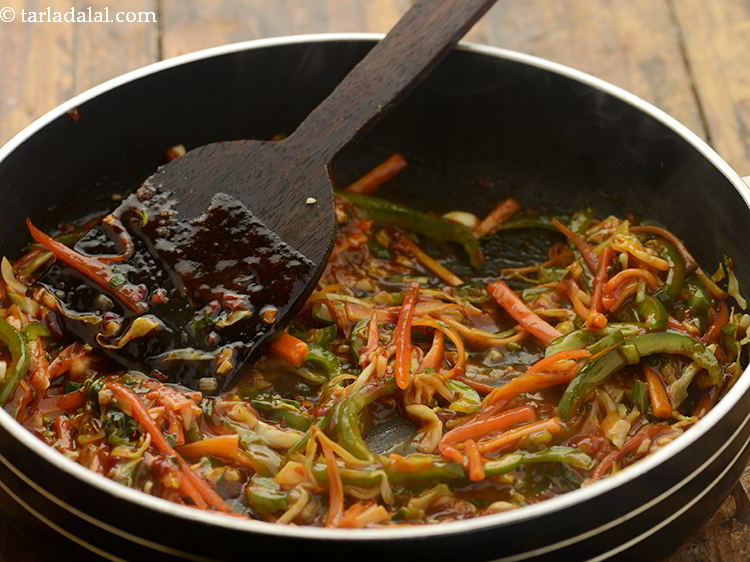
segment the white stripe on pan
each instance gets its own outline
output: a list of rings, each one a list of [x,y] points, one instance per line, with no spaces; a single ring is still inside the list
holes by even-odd
[[[102,529],[119,536],[134,543],[168,554],[199,562],[211,562],[213,559],[203,557],[166,546],[132,534],[122,530],[96,519],[72,506],[42,488],[35,482],[20,471],[2,455],[0,453],[0,461],[12,472],[20,479],[42,496],[51,501],[70,513]],[[0,479],[0,486],[7,490],[6,486]],[[62,533],[68,535],[63,531],[59,531]]]
[[[655,498],[622,516],[607,523],[586,532],[553,544],[516,555],[498,559],[494,562],[515,562],[524,560],[566,547],[601,533],[622,523],[636,516],[660,502],[693,479],[718,457],[734,440],[747,424],[750,417],[750,412],[733,433],[716,452],[688,476]],[[747,441],[742,449],[746,447]]]
[[[30,506],[19,497],[0,480],[0,487],[17,503],[39,520],[57,532],[74,542],[92,552],[102,557],[112,561],[123,562],[128,562],[123,559],[111,554],[96,547],[63,529]]]
[[[725,475],[734,465],[739,457],[743,454],[750,442],[749,438],[725,469],[703,490],[698,495],[676,512],[663,521],[631,540],[605,553],[594,558],[589,559],[587,562],[598,562],[617,554],[648,537],[673,521],[689,509],[711,490]]]

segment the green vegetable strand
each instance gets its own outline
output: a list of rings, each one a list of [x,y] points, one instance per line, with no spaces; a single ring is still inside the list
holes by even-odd
[[[27,372],[29,365],[29,356],[25,339],[20,331],[15,328],[4,318],[0,317],[0,340],[7,345],[10,350],[12,358],[11,364],[7,370],[3,379],[0,383],[2,385],[0,389],[0,405],[4,404],[11,397],[21,379],[23,379]]]
[[[485,262],[478,240],[470,229],[465,226],[443,218],[423,213],[412,208],[379,198],[339,191],[338,195],[349,200],[378,224],[399,226],[411,232],[423,235],[437,241],[448,241],[455,242],[463,246],[470,259],[471,265],[479,270]]]
[[[629,352],[635,351],[642,358],[656,353],[677,354],[688,357],[707,370],[713,384],[719,384],[722,377],[721,368],[715,356],[700,342],[686,335],[670,332],[655,332],[636,336],[626,341]],[[558,405],[560,416],[567,421],[574,415],[580,404],[590,392],[602,384],[613,374],[632,362],[633,358],[622,353],[620,349],[616,349],[595,360],[587,363],[581,370],[575,379],[569,383]]]

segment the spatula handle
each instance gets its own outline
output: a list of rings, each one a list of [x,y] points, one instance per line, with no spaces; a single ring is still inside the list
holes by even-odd
[[[372,125],[381,117],[445,56],[479,18],[494,4],[495,0],[418,0],[384,38],[353,69],[336,88],[305,120],[288,140],[305,145],[307,154],[323,163],[328,163],[335,154],[364,129]]]

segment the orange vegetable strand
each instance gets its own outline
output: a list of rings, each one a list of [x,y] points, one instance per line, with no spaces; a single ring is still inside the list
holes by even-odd
[[[231,434],[207,438],[202,440],[187,444],[177,448],[176,451],[183,456],[189,458],[198,458],[209,455],[227,459],[233,458],[239,450],[239,436],[236,434]]]
[[[329,507],[328,516],[326,522],[326,527],[336,527],[343,513],[344,503],[344,495],[342,479],[333,452],[325,444],[321,444],[327,464],[327,468],[329,484]]]
[[[499,204],[474,228],[474,235],[478,238],[489,234],[495,230],[520,210],[521,206],[514,198],[509,198]]]
[[[463,280],[449,270],[426,253],[420,248],[406,235],[399,235],[397,239],[397,244],[405,249],[416,257],[418,261],[442,280],[449,285],[456,286],[463,284]]]
[[[547,346],[553,340],[561,336],[560,332],[530,310],[526,304],[502,281],[496,281],[489,284],[487,288],[489,292],[500,306],[504,309],[526,330],[536,337]]]
[[[558,230],[570,240],[578,249],[592,274],[596,274],[598,267],[598,257],[593,249],[585,240],[582,236],[574,232],[563,224],[557,219],[552,219],[552,222]]]
[[[148,310],[148,306],[144,301],[145,296],[137,288],[126,281],[118,285],[113,284],[115,275],[110,267],[95,258],[83,255],[52,238],[34,226],[27,217],[26,223],[31,236],[39,243],[52,253],[61,261],[98,285],[107,292],[112,294],[132,311],[138,314],[142,314]]]
[[[308,344],[296,337],[284,332],[270,344],[269,349],[270,353],[294,367],[298,367],[302,365],[308,353]]]
[[[394,376],[398,387],[403,390],[409,386],[410,378],[412,354],[411,333],[414,310],[419,295],[420,285],[417,283],[412,283],[405,295],[396,327],[394,331],[394,339],[396,350]]]
[[[110,382],[105,386],[130,407],[133,417],[151,436],[152,442],[163,455],[176,458],[184,475],[185,485],[189,489],[193,488],[198,495],[197,499],[194,493],[190,493],[191,497],[198,507],[203,507],[207,504],[220,511],[229,512],[229,509],[224,501],[207,483],[194,472],[182,457],[173,449],[157,426],[140,400],[131,390],[118,383]]]
[[[719,311],[717,312],[712,324],[703,337],[702,340],[705,345],[709,345],[719,341],[723,327],[726,326],[729,320],[729,312],[727,304],[722,301],[719,306]]]
[[[388,158],[369,172],[346,188],[347,192],[370,195],[376,192],[382,184],[391,179],[406,167],[407,163],[403,156],[397,153],[395,153]]]
[[[468,462],[468,467],[469,479],[474,482],[483,480],[485,477],[485,472],[480,452],[475,441],[469,439],[466,443],[466,454]]]
[[[445,447],[454,443],[462,442],[471,439],[476,439],[494,432],[506,429],[518,424],[534,420],[536,416],[535,410],[529,406],[524,406],[508,410],[488,419],[470,422],[459,426],[446,433],[443,437],[440,443],[440,449],[443,453]]]
[[[480,453],[486,453],[501,450],[513,445],[518,442],[521,438],[526,437],[532,434],[544,431],[548,431],[553,434],[561,433],[564,429],[558,418],[552,418],[532,423],[506,432],[497,437],[478,443]]]
[[[652,413],[655,417],[663,419],[671,417],[673,408],[669,397],[659,374],[650,367],[644,363],[643,366],[643,371],[646,378],[651,404]]]

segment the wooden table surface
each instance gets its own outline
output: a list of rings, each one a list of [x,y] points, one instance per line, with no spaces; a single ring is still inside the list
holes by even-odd
[[[707,141],[740,173],[750,174],[750,67],[746,53],[750,53],[750,0],[501,0],[469,34],[467,39],[533,54],[578,68],[623,87],[668,112]],[[327,32],[386,32],[409,6],[411,0],[95,0],[0,0],[0,6],[30,10],[84,8],[155,12],[158,22],[138,24],[52,23],[0,23],[0,145],[40,115],[70,97],[109,78],[157,60],[224,43],[282,35]],[[670,562],[750,560],[750,469],[736,489],[694,539],[673,556]],[[47,560],[0,519],[0,560]]]

